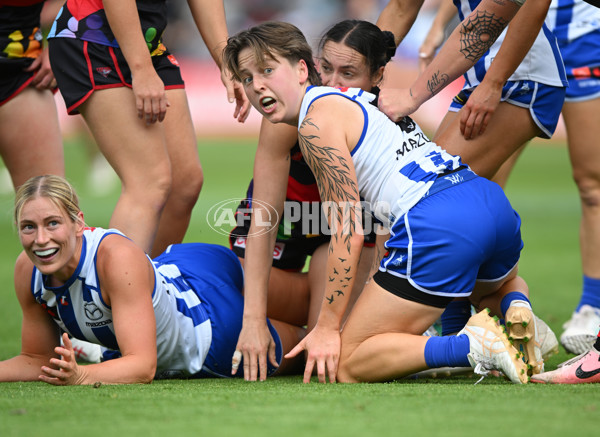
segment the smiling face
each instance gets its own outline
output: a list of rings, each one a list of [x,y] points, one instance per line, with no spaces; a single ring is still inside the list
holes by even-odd
[[[379,83],[382,77],[384,68],[382,66],[377,73],[372,77],[364,56],[357,51],[342,43],[330,41],[324,44],[319,63],[319,69],[323,85],[335,87],[354,87],[369,91]]]
[[[238,57],[241,81],[250,103],[266,118],[273,123],[282,122],[293,125],[297,124],[298,117],[303,96],[308,85],[308,74],[306,66],[303,60],[292,63],[276,54],[274,59],[267,58],[263,60],[257,59],[254,50],[246,48],[241,50]]]
[[[80,211],[78,216],[79,220],[75,222],[68,217],[67,213],[48,198],[38,196],[27,201],[21,208],[17,223],[20,241],[28,257],[43,275],[53,275],[63,282],[71,276],[75,270],[79,261],[81,246],[81,237],[83,233],[83,215]]]

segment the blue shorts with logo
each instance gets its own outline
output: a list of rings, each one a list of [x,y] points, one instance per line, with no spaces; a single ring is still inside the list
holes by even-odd
[[[216,245],[200,243],[186,243],[169,246],[168,251],[158,256],[155,260],[165,263],[176,264],[186,280],[199,297],[211,323],[212,333],[212,339],[210,348],[201,372],[196,377],[231,377],[231,369],[232,359],[242,326],[243,308],[244,304],[242,292],[244,281],[243,270],[237,256],[227,247]],[[280,337],[271,323],[267,320],[268,326],[276,345],[276,359],[280,363],[283,355]],[[276,368],[269,363],[268,374],[275,372]],[[243,377],[242,364],[240,370],[236,373],[235,377]]]
[[[390,292],[407,297],[394,291],[394,281],[407,284],[411,289],[408,293],[418,298],[406,298],[433,306],[443,307],[455,297],[468,297],[472,292],[476,281],[498,281],[507,275],[517,264],[523,244],[520,231],[520,217],[513,209],[500,186],[475,174],[467,168],[454,174],[438,177],[427,195],[422,199],[392,226],[390,239],[385,243],[388,252],[381,262],[375,281]]]
[[[558,41],[565,67],[569,84],[566,90],[566,96],[565,101],[572,102],[589,100],[600,97],[600,30],[596,30],[580,37],[568,43]]]
[[[540,138],[551,138],[557,126],[565,96],[566,88],[547,85],[533,81],[522,80],[520,81],[509,81],[503,86],[501,100],[514,105],[528,109],[533,120],[542,132]],[[464,105],[475,88],[466,85],[450,104],[449,111],[454,112],[458,112]]]

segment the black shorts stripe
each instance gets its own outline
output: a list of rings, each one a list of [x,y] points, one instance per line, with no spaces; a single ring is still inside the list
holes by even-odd
[[[72,38],[51,38],[48,43],[52,69],[69,114],[75,114],[79,112],[77,108],[88,99],[94,91],[118,87],[131,87],[132,78],[130,69],[120,49],[95,43]],[[155,70],[167,89],[185,88],[178,63],[169,52],[165,50],[163,54],[151,57]]]
[[[396,276],[386,272],[378,271],[373,277],[373,279],[376,283],[387,291],[401,298],[437,308],[444,308],[455,298],[451,297],[434,295],[423,292],[415,288],[407,279]]]

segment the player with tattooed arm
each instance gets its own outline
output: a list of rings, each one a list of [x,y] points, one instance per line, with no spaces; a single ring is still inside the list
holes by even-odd
[[[529,2],[522,0],[482,0],[478,2],[460,2],[460,8],[462,21],[452,33],[428,67],[418,76],[410,87],[405,89],[383,89],[379,99],[379,108],[394,120],[414,112],[426,101],[438,93],[446,86],[473,67],[482,56],[490,51],[497,54],[493,67],[497,81],[503,85],[519,65],[533,44],[552,44],[552,34],[546,29],[540,33],[550,4],[550,0],[540,0]],[[390,0],[380,16],[377,23],[380,28],[392,31],[395,35],[398,43],[402,40],[412,25],[423,1]],[[478,133],[484,130],[491,114],[490,109],[484,105],[475,105],[475,101],[482,102],[491,95],[491,91],[484,96],[482,89],[478,94],[478,99],[472,98],[461,116],[461,132],[468,138],[472,132]],[[550,74],[561,66],[555,66],[557,52],[549,52],[544,59],[549,61]],[[526,79],[536,80],[540,71],[533,71]],[[477,84],[483,77],[485,70],[477,69]],[[554,81],[548,85],[563,87],[567,83]],[[502,34],[504,41],[500,50],[500,43],[496,41]],[[514,18],[513,24],[504,32],[508,24]],[[523,11],[517,15],[522,4]],[[548,76],[542,72],[541,77]]]
[[[477,373],[486,374],[493,369],[501,370],[513,383],[527,383],[527,365],[499,325],[485,310],[473,316],[458,336],[429,337],[421,335],[441,314],[448,303],[457,297],[470,297],[500,313],[501,299],[510,292],[527,293],[527,285],[516,273],[522,245],[519,217],[498,185],[473,173],[460,159],[428,140],[417,125],[402,128],[369,103],[376,96],[357,88],[321,87],[310,47],[296,26],[285,23],[268,22],[239,33],[229,39],[223,55],[227,67],[242,84],[250,102],[270,122],[298,126],[300,148],[316,179],[332,233],[328,252],[326,290],[316,327],[286,356],[291,357],[306,351],[305,382],[309,382],[315,367],[320,382],[389,381],[424,369],[445,366],[472,366]],[[344,290],[353,286],[363,241],[361,196],[372,212],[391,232],[386,247],[388,251],[372,281],[368,282],[350,314],[340,335],[341,321],[349,299]],[[291,150],[273,145],[257,152],[257,157],[268,169],[287,159]],[[274,184],[262,200],[275,205],[285,197],[285,184]],[[249,238],[248,247],[258,238],[267,238],[272,245],[275,235],[265,222],[266,233]],[[246,300],[257,290],[246,288]]]

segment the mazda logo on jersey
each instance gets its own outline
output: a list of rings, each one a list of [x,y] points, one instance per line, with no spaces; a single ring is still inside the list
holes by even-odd
[[[91,320],[95,321],[100,319],[104,316],[102,312],[97,306],[94,302],[86,302],[84,305],[84,309],[86,317]]]

